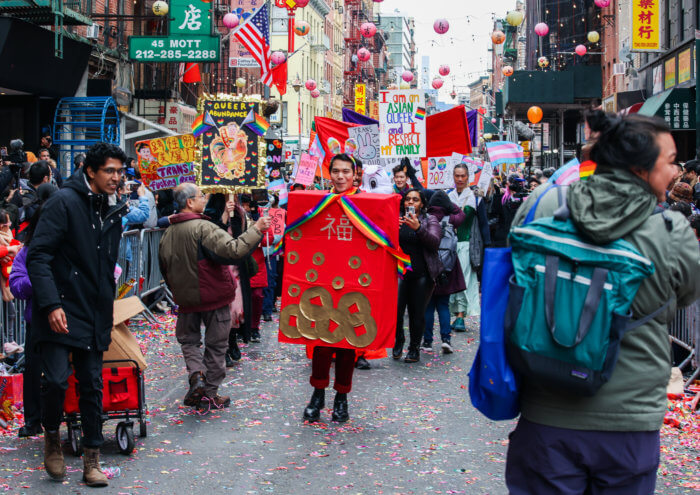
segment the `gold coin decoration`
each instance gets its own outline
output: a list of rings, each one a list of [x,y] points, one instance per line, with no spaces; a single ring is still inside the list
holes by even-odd
[[[318,252],[313,255],[312,260],[313,264],[318,266],[322,265],[325,261],[325,257],[322,253]]]
[[[378,248],[378,244],[374,243],[373,241],[367,240],[366,243],[367,248],[372,251],[377,249]]]
[[[338,276],[339,277],[334,278],[332,282],[332,287],[337,290],[343,289],[344,285],[344,280],[342,277]]]
[[[311,269],[306,272],[306,277],[307,281],[312,283],[316,281],[318,278],[318,274],[316,270],[312,269]]]
[[[289,296],[293,297],[297,297],[300,293],[300,289],[299,285],[295,284],[291,284],[288,289],[288,292]]]
[[[356,269],[360,267],[361,265],[361,259],[357,256],[352,256],[349,260],[349,265],[352,269]]]
[[[366,273],[363,273],[358,279],[359,284],[364,287],[368,287],[371,283],[372,280],[370,275]]]
[[[302,294],[299,304],[293,304],[283,307],[280,316],[280,331],[289,338],[299,338],[303,337],[312,340],[319,339],[326,343],[335,344],[344,339],[350,344],[358,348],[368,347],[375,339],[377,335],[377,323],[371,315],[371,305],[365,294],[354,292],[343,295],[339,301],[337,308],[333,307],[333,300],[331,295],[324,287],[313,287],[308,289]],[[357,336],[356,327],[364,327],[365,333]],[[330,326],[331,320],[338,325],[332,332]],[[292,317],[296,318],[296,325],[289,324]],[[320,304],[313,304],[314,299],[319,299]],[[353,306],[357,311],[351,313]]]
[[[294,229],[289,235],[291,239],[296,241],[297,240],[301,239],[302,235],[301,231],[298,229]]]
[[[291,264],[295,264],[299,261],[299,257],[298,253],[294,251],[290,251],[287,255],[287,261]]]

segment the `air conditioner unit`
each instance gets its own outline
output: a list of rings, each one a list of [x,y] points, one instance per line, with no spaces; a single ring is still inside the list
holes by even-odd
[[[339,6],[337,9],[337,11],[339,14],[343,14],[344,10],[343,6]]]
[[[91,39],[94,40],[98,39],[99,35],[100,26],[96,24],[91,24],[93,25],[87,26],[86,37],[87,39]]]
[[[623,75],[625,74],[625,70],[626,68],[624,63],[615,63],[613,66],[613,75]]]

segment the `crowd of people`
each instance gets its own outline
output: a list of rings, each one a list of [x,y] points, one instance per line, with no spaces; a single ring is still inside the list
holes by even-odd
[[[115,267],[124,230],[165,227],[159,250],[159,265],[177,306],[176,334],[189,376],[183,404],[205,410],[227,408],[232,400],[218,392],[227,370],[242,358],[239,343],[260,343],[262,326],[278,308],[285,260],[271,249],[280,238],[270,234],[270,219],[259,207],[278,207],[278,198],[271,194],[266,205],[257,203],[250,194],[205,194],[194,184],[184,183],[171,190],[151,192],[140,183],[138,169],[118,146],[101,143],[75,158],[73,175],[62,183],[47,141],[33,162],[27,156],[19,166],[5,163],[0,172],[0,253],[4,301],[16,297],[27,301],[24,394],[25,422],[19,436],[45,434],[44,463],[49,477],[62,480],[66,475],[59,432],[71,362],[78,381],[84,448],[84,481],[90,486],[105,486],[108,482],[99,465],[99,449],[102,442],[102,355],[109,345],[116,283]],[[576,488],[618,483],[624,493],[652,493],[658,461],[658,436],[664,405],[661,391],[670,371],[664,327],[676,304],[664,316],[645,324],[622,344],[617,369],[604,393],[574,400],[554,394],[535,383],[523,383],[521,418],[509,445],[506,478],[511,493],[584,493]],[[551,216],[557,206],[556,195],[546,194],[553,171],[522,168],[495,176],[486,191],[469,184],[469,169],[460,163],[453,168],[454,189],[446,191],[425,189],[407,160],[393,170],[393,191],[401,196],[398,235],[401,250],[411,258],[412,270],[399,280],[393,359],[416,364],[424,353],[433,352],[435,312],[438,316],[441,353],[454,353],[453,332],[466,332],[468,319],[480,316],[480,278],[485,248],[507,246],[510,228],[521,223],[534,202],[536,217]],[[566,194],[575,224],[598,244],[625,237],[656,263],[656,274],[643,283],[632,309],[636,315],[647,315],[669,297],[685,305],[699,297],[698,256],[685,256],[698,246],[699,162],[693,159],[681,166],[675,162],[675,146],[667,128],[655,120],[638,117],[620,119],[598,114],[588,120],[594,136],[586,152],[598,166],[594,177],[571,186]],[[354,370],[372,368],[368,360],[387,354],[314,344],[306,350],[311,360],[311,398],[301,417],[308,422],[320,421],[332,363],[336,362],[332,419],[342,423],[350,418],[348,401]],[[329,161],[329,194],[358,195],[362,163],[351,155],[338,154]],[[669,212],[669,229],[660,228],[652,210],[657,207]],[[626,455],[615,458],[618,443],[626,444]],[[650,379],[643,387],[637,383],[640,370]],[[203,351],[200,326],[205,326]],[[322,180],[310,187],[323,189]],[[169,309],[160,301],[157,310]],[[290,190],[306,189],[292,184]]]

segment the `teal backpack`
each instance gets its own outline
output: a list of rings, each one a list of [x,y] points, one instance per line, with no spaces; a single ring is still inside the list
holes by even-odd
[[[523,225],[512,228],[509,237],[515,274],[509,279],[509,296],[504,324],[509,362],[514,369],[538,384],[580,395],[591,396],[611,377],[624,333],[643,324],[663,311],[667,305],[639,320],[630,323],[630,307],[642,281],[654,273],[654,263],[644,256],[630,243],[621,239],[605,245],[593,244],[581,235],[571,220],[566,202],[566,187],[552,186],[557,188],[560,206],[553,216],[532,221],[537,203],[550,190],[545,190],[531,210]]]

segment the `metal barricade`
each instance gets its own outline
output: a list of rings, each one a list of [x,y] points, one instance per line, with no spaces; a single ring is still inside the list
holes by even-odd
[[[673,342],[680,347],[688,351],[688,356],[677,366],[682,370],[686,371],[689,365],[690,376],[686,383],[687,386],[700,375],[699,361],[700,345],[700,299],[694,303],[684,308],[679,308],[674,318],[669,326],[669,334]]]
[[[118,263],[122,270],[121,274],[117,281],[117,289],[124,283],[133,278],[137,282],[135,288],[137,289],[141,274],[140,267],[142,262],[141,257],[142,252],[141,245],[141,230],[130,230],[123,233],[120,241],[119,248]]]
[[[140,267],[143,280],[140,288],[139,297],[143,297],[153,293],[165,287],[165,283],[160,268],[158,255],[159,251],[159,244],[165,229],[144,229],[141,233],[141,263]]]
[[[25,346],[26,336],[26,323],[24,319],[24,313],[26,306],[26,301],[15,299],[13,301],[0,303],[0,325],[3,325],[0,329],[0,352],[3,352],[4,344],[8,342],[14,342],[22,346]]]

